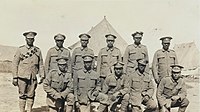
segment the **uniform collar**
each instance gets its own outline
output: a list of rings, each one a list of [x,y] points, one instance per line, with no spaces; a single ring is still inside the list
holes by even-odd
[[[133,45],[135,48],[139,47],[137,48],[141,48],[141,44],[137,45],[134,43]]]
[[[121,79],[122,79],[123,75],[123,74],[119,77],[118,78],[115,74],[114,76],[116,80]]]
[[[138,70],[136,71],[139,76],[145,76],[145,73],[144,75],[145,72],[143,74],[138,71],[140,70]]]
[[[55,46],[55,49],[58,51],[59,50],[63,51],[64,47],[59,48],[58,46]]]
[[[172,82],[174,83],[178,83],[179,78],[176,82],[172,77],[170,77]]]
[[[169,48],[168,50],[166,50],[162,49],[163,52],[167,52],[165,51],[170,52]]]
[[[33,48],[34,46],[35,45],[31,46],[25,45],[27,49]]]
[[[111,48],[107,47],[106,50],[109,51],[107,50],[113,51],[114,49],[114,47]]]
[[[67,73],[68,72],[64,72],[64,73],[59,70],[58,71],[59,76],[61,75],[65,76],[63,75]]]
[[[84,70],[83,68],[84,73],[91,73],[92,69],[90,70],[89,71],[84,68]]]
[[[89,47],[85,47],[85,48],[81,46],[81,51],[86,50],[87,52],[88,48]]]

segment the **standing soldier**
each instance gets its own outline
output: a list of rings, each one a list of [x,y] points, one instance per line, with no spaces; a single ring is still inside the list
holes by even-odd
[[[44,71],[43,60],[41,52],[39,48],[33,45],[37,33],[35,32],[29,31],[31,32],[26,32],[22,34],[26,37],[26,45],[20,46],[17,51],[14,57],[13,64],[13,84],[14,86],[18,86],[19,90],[19,104],[20,112],[25,112],[25,107],[27,103],[27,112],[31,112],[33,104],[34,104],[35,90],[37,86],[37,79],[36,74],[40,73],[39,74],[41,78],[40,79],[39,84],[41,83],[45,76],[44,75]]]
[[[64,57],[59,57],[56,59],[57,63],[58,69],[54,69],[50,70],[50,71],[45,80],[43,85],[44,89],[47,94],[47,104],[49,107],[49,111],[52,112],[64,112],[64,109],[65,101],[67,101],[67,105],[66,112],[72,112],[73,108],[74,101],[73,88],[72,76],[70,72],[69,74],[68,68],[69,70],[67,63],[68,65],[68,58]]]
[[[129,75],[130,81],[130,102],[132,106],[133,112],[140,112],[142,111],[141,107],[141,103],[142,104],[146,106],[146,108],[144,112],[152,112],[157,111],[157,105],[155,101],[154,101],[152,97],[154,92],[154,89],[153,82],[149,74],[145,70],[145,66],[146,68],[147,63],[146,59],[139,59],[137,60],[138,64],[138,67],[133,75]]]
[[[141,41],[143,36],[143,32],[136,32],[132,34],[134,42],[133,44],[129,45],[128,45],[126,49],[123,57],[123,61],[125,65],[124,64],[125,72],[128,76],[129,75],[133,74],[135,70],[137,67],[137,61],[135,60],[143,58],[147,60],[148,61],[149,61],[148,57],[148,53],[147,48],[146,46],[141,44]],[[149,72],[149,66],[148,63],[145,69],[146,72]]]
[[[168,76],[169,76],[171,72],[170,70],[170,66],[178,63],[176,54],[174,50],[169,49],[170,43],[170,39],[171,41],[172,37],[163,37],[159,39],[163,42],[162,43],[163,48],[156,51],[156,53],[154,55],[152,66],[152,72],[154,76],[155,81],[158,85],[160,81],[163,77]]]
[[[94,53],[92,49],[88,48],[89,38],[90,40],[91,36],[87,34],[81,34],[79,35],[81,46],[82,47],[79,47],[75,48],[72,54],[72,68],[73,72],[84,68],[83,57],[82,59],[83,54],[87,53],[88,54],[94,55]],[[93,60],[93,64],[92,67],[93,69],[94,65],[95,60]]]
[[[171,66],[172,67],[171,76],[167,76],[161,79],[160,83],[157,90],[157,95],[158,103],[161,108],[161,112],[170,112],[171,107],[179,107],[179,108],[178,112],[185,112],[188,105],[189,105],[189,101],[186,97],[187,94],[185,82],[183,81],[181,82],[184,82],[180,84],[179,82],[180,78],[182,80],[180,77],[181,73],[182,66],[176,64]]]
[[[117,104],[121,104],[120,112],[126,112],[129,100],[129,80],[126,74],[123,73],[123,66],[124,64],[120,62],[116,62],[114,65],[114,73],[107,76],[104,82],[102,92],[108,95],[109,98],[111,102],[110,109],[108,109],[112,112],[116,112],[117,110],[116,111]]]
[[[66,37],[65,36],[61,34],[58,34],[54,36],[55,42],[56,42],[56,46],[51,48],[48,50],[45,62],[45,71],[47,75],[48,73],[51,69],[58,69],[58,68],[57,64],[56,59],[61,56],[64,57],[68,58],[68,65],[67,63],[68,67],[67,67],[70,73],[71,69],[71,61],[70,52],[67,48],[63,47],[63,44]]]
[[[106,36],[105,34],[107,45],[107,47],[101,49],[98,55],[97,62],[97,72],[100,73],[101,84],[103,85],[104,81],[107,76],[107,75],[111,74],[113,70],[112,70],[111,66],[112,67],[115,62],[120,61],[121,61],[121,53],[119,49],[113,45],[115,41],[116,37],[117,38],[116,36],[111,34],[107,34]]]
[[[75,86],[74,90],[75,98],[76,103],[75,103],[77,108],[80,108],[80,112],[90,112],[90,104],[95,101],[101,102],[100,103],[100,105],[98,109],[98,112],[102,112],[104,111],[108,104],[108,97],[106,94],[100,93],[101,90],[99,76],[92,68],[92,63],[94,56],[90,54],[85,54],[84,56],[83,54],[84,67],[85,68],[77,71],[75,71],[74,76],[76,76],[74,82]]]

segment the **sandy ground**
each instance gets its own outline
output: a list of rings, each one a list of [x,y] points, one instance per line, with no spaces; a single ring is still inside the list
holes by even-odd
[[[18,101],[18,91],[17,87],[14,87],[11,83],[12,75],[8,73],[0,73],[0,112],[19,112]],[[188,81],[187,80],[188,90],[188,94],[187,98],[189,99],[190,103],[189,107],[187,108],[187,112],[200,112],[200,106],[199,108],[200,102],[200,95],[199,91],[200,83],[196,81],[192,80]],[[46,94],[43,90],[42,85],[38,85],[36,92],[36,96],[34,105],[33,110],[33,112],[47,112],[44,110],[47,110],[46,103]],[[177,108],[173,109],[172,108],[172,112],[176,112],[177,110]]]

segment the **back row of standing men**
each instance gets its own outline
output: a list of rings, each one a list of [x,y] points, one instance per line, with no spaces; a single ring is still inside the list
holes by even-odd
[[[44,78],[44,90],[47,92],[47,102],[50,111],[63,111],[65,99],[68,101],[66,111],[71,112],[73,107],[79,107],[83,112],[88,109],[89,102],[94,101],[99,101],[100,105],[98,109],[99,112],[104,111],[107,106],[109,107],[109,111],[115,111],[116,103],[121,103],[121,111],[123,112],[128,110],[126,108],[130,102],[130,107],[134,111],[141,111],[141,104],[147,105],[147,110],[154,111],[157,107],[152,97],[154,91],[151,78],[150,80],[148,52],[146,46],[141,44],[141,41],[143,36],[143,32],[137,32],[133,34],[134,43],[127,47],[123,57],[123,64],[120,50],[116,47],[114,47],[114,43],[117,38],[116,36],[111,34],[105,35],[107,44],[107,47],[100,49],[97,59],[97,72],[93,70],[95,67],[94,53],[92,49],[88,48],[87,46],[91,37],[87,34],[83,34],[79,35],[81,47],[76,48],[73,52],[71,57],[70,51],[62,46],[66,37],[60,33],[54,37],[56,43],[55,47],[50,48],[47,54],[44,67],[40,49],[33,45],[34,39],[37,34],[36,32],[27,32],[23,34],[26,38],[27,45],[20,46],[16,53],[13,62],[13,84],[19,87],[19,106],[21,112],[25,112],[25,106],[27,103],[27,111],[31,112],[34,100],[37,81],[36,74],[40,73],[40,79],[39,83],[42,83]],[[165,77],[176,73],[180,73],[182,67],[178,65],[177,59],[175,51],[169,49],[171,37],[163,37],[160,39],[162,42],[163,48],[157,51],[154,55],[152,66],[152,71],[155,81],[158,86],[157,95],[160,108],[167,108],[169,111],[171,106],[180,106],[180,112],[184,112],[189,102],[186,98],[185,84],[182,78],[175,79],[172,77],[173,80],[169,79],[165,79]],[[71,74],[71,73],[73,74],[73,79]],[[176,95],[176,98],[172,97]],[[76,102],[74,106],[74,101]],[[45,78],[46,73],[46,80]]]

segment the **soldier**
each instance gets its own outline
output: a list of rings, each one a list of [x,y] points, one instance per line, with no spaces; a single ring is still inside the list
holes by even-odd
[[[150,75],[145,70],[145,66],[146,68],[147,63],[146,59],[139,59],[137,60],[138,64],[138,67],[135,72],[135,73],[129,76],[130,80],[130,102],[132,106],[132,111],[135,112],[140,112],[142,111],[141,107],[141,103],[142,104],[146,106],[146,108],[144,112],[152,112],[157,111],[157,106],[156,102],[155,102],[152,97],[154,92],[153,80],[152,82]]]
[[[77,71],[76,71],[74,76],[78,76],[74,78],[75,89],[74,90],[76,105],[77,108],[80,108],[80,111],[83,112],[90,112],[90,104],[95,101],[101,102],[100,103],[100,105],[98,109],[98,112],[103,112],[107,106],[108,104],[108,97],[106,94],[100,93],[101,89],[100,85],[99,76],[93,69],[92,71],[92,64],[93,58],[94,56],[90,54],[85,54],[84,56],[83,54],[84,67],[85,68]]]
[[[143,36],[143,32],[136,32],[132,34],[134,42],[133,44],[129,45],[128,45],[126,49],[123,57],[123,61],[125,65],[124,64],[125,72],[128,76],[129,75],[133,74],[135,70],[137,67],[137,61],[135,60],[143,58],[147,60],[148,61],[149,61],[148,57],[148,53],[147,48],[146,46],[141,44],[141,41]],[[145,69],[146,72],[149,72],[149,66],[148,63]]]
[[[22,34],[26,37],[26,45],[20,46],[17,51],[14,57],[13,64],[13,84],[14,86],[18,86],[19,92],[19,104],[20,112],[25,112],[25,107],[27,103],[27,112],[31,112],[33,104],[34,104],[35,90],[37,86],[37,79],[36,74],[39,74],[40,78],[39,84],[43,82],[42,81],[44,78],[45,77],[44,72],[43,60],[41,52],[39,48],[33,45],[37,33],[35,32],[29,31],[31,32],[26,32]]]
[[[100,73],[101,84],[103,85],[104,81],[107,76],[107,75],[111,74],[113,70],[111,68],[113,64],[117,61],[121,61],[121,53],[119,49],[113,45],[115,41],[116,37],[117,38],[116,36],[111,34],[107,34],[106,36],[105,34],[107,45],[107,47],[101,49],[99,52],[97,60],[97,72]]]
[[[68,58],[68,65],[67,63],[68,67],[67,67],[70,73],[71,69],[71,59],[70,52],[67,48],[63,47],[63,44],[66,37],[64,36],[66,35],[58,34],[54,36],[55,41],[56,45],[56,46],[51,48],[48,50],[45,62],[45,71],[47,75],[48,73],[51,69],[58,69],[58,68],[57,64],[56,59],[61,56],[64,57]]]
[[[161,112],[170,112],[170,108],[173,107],[179,107],[179,108],[178,112],[185,112],[186,109],[189,104],[189,102],[187,98],[186,97],[187,93],[186,92],[186,86],[184,81],[181,81],[184,83],[180,84],[179,85],[178,80],[180,80],[181,70],[183,67],[179,65],[175,64],[177,65],[171,65],[172,69],[171,74],[172,74],[171,76],[167,76],[162,79],[158,87],[157,92],[157,97],[159,105],[161,108]]]
[[[117,104],[121,104],[120,112],[124,112],[128,111],[126,110],[128,105],[129,99],[129,80],[126,74],[123,73],[123,65],[125,65],[121,62],[116,62],[114,65],[114,73],[110,75],[107,76],[104,82],[102,92],[108,95],[108,96],[110,100],[112,105],[110,105],[110,109],[109,110],[113,112],[114,112],[118,111],[116,110]]]
[[[69,74],[68,68],[69,70],[67,63],[68,65],[68,58],[64,57],[59,57],[56,59],[57,63],[58,69],[51,69],[49,73],[44,81],[43,87],[45,91],[47,94],[47,104],[49,107],[49,111],[52,112],[64,112],[64,109],[65,101],[67,101],[67,105],[66,112],[72,112],[73,108],[74,101],[73,88],[72,76],[70,72]]]
[[[90,40],[91,36],[87,34],[81,34],[79,35],[81,46],[82,47],[79,47],[75,48],[72,54],[72,66],[73,72],[84,68],[83,60],[82,58],[83,54],[87,53],[88,54],[94,55],[94,53],[92,49],[88,48],[89,38]],[[95,59],[94,61],[93,59],[93,63],[92,68],[94,65]]]
[[[156,53],[154,55],[152,66],[152,72],[154,76],[155,81],[158,85],[160,81],[163,77],[168,76],[169,76],[171,72],[170,71],[170,66],[178,63],[176,54],[174,50],[169,49],[171,39],[173,38],[171,37],[163,37],[159,39],[163,42],[162,43],[163,48],[156,51]]]

